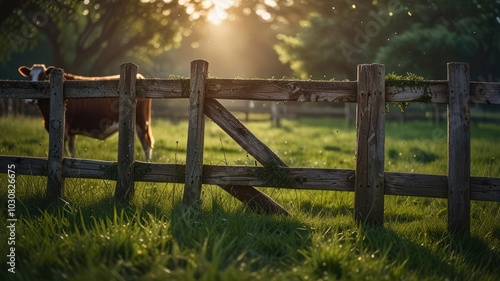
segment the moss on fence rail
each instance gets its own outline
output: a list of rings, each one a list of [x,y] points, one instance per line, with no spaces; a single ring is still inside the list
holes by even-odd
[[[406,88],[423,90],[424,94],[423,96],[416,100],[416,102],[420,102],[425,103],[431,102],[432,98],[428,90],[429,86],[424,77],[417,75],[413,73],[407,72],[406,76],[398,75],[393,72],[385,75],[385,81],[387,86],[394,86],[401,89],[405,89]],[[402,113],[409,106],[409,102],[394,102],[394,105],[397,105],[400,109]],[[389,104],[386,104],[387,111],[389,111]]]

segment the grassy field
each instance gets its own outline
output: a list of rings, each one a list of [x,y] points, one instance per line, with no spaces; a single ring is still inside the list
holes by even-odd
[[[337,280],[500,280],[500,202],[471,202],[471,236],[451,235],[446,232],[447,201],[440,199],[386,196],[384,227],[376,228],[356,224],[353,219],[353,194],[340,192],[261,189],[286,208],[293,215],[286,217],[251,213],[238,201],[215,186],[204,186],[201,210],[186,210],[181,203],[183,185],[163,183],[136,183],[136,197],[129,206],[116,206],[113,200],[114,182],[105,180],[66,179],[67,201],[40,210],[46,181],[44,177],[16,176],[16,193],[15,274],[8,272],[9,232],[0,231],[0,247],[3,261],[0,273],[0,280]],[[247,123],[247,127],[292,167],[354,168],[355,130],[338,119],[316,119],[284,120],[282,128],[272,128],[265,118]],[[446,125],[435,127],[425,122],[402,123],[386,123],[386,171],[446,174]],[[37,118],[1,118],[0,155],[47,156],[48,136]],[[500,177],[500,124],[473,124],[472,129],[472,175]],[[187,122],[174,123],[155,119],[153,126],[156,142],[153,161],[185,164]],[[255,160],[239,147],[212,122],[207,119],[205,162],[214,165],[256,165]],[[77,143],[78,157],[116,161],[117,137],[103,142],[79,136]],[[7,176],[2,173],[0,190],[1,228],[7,229]],[[137,159],[144,159],[141,149],[137,146]]]

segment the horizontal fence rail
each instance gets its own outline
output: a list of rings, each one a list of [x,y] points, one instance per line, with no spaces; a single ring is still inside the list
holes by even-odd
[[[269,187],[310,190],[354,191],[354,170],[346,169],[297,168],[282,168],[281,172],[287,174],[290,180],[280,181],[266,173],[266,167],[224,166],[203,165],[203,172],[202,183],[216,185],[251,185],[259,187]],[[385,195],[392,195],[443,198],[447,198],[447,176],[441,175],[385,172]],[[77,178],[94,179],[117,180],[117,162],[69,158],[64,158],[62,169],[62,176],[66,178]],[[134,182],[154,182],[185,183],[186,165],[177,164],[151,163],[135,161]],[[46,158],[14,156],[1,156],[0,161],[0,173],[7,173],[6,165],[14,163],[16,167],[16,175],[46,176],[48,163]],[[500,178],[476,177],[472,176],[470,184],[471,194],[471,200],[492,201],[500,201]]]
[[[401,195],[448,199],[448,227],[450,231],[470,232],[470,200],[500,201],[500,178],[470,176],[470,143],[469,104],[500,104],[500,83],[469,82],[468,64],[448,63],[448,80],[424,81],[408,86],[403,83],[394,84],[384,78],[385,69],[383,65],[358,65],[358,80],[350,82],[248,79],[207,79],[208,63],[204,61],[193,61],[190,79],[135,79],[138,67],[130,63],[122,65],[120,80],[63,81],[62,71],[56,71],[49,81],[36,82],[20,81],[0,81],[0,98],[25,99],[51,99],[51,125],[49,133],[50,150],[47,158],[16,156],[0,156],[0,173],[7,173],[7,165],[15,162],[18,174],[49,177],[46,196],[50,200],[64,196],[64,178],[84,178],[116,180],[115,198],[126,203],[133,195],[134,182],[156,182],[185,183],[184,203],[191,204],[199,202],[202,183],[218,185],[247,205],[275,213],[287,213],[285,209],[253,187],[270,187],[296,189],[348,191],[355,193],[354,216],[356,220],[381,225],[383,221],[384,195]],[[356,166],[355,170],[333,169],[291,168],[241,124],[217,99],[272,101],[357,103],[357,123]],[[448,104],[448,175],[437,175],[385,172],[383,167],[385,116],[383,112],[385,102],[419,102]],[[189,114],[188,158],[185,165],[141,162],[133,159],[134,123],[136,98],[171,99],[190,99]],[[115,97],[120,100],[120,135],[117,162],[62,157],[62,131],[64,126],[63,99],[98,98]],[[262,165],[258,167],[234,166],[213,166],[203,164],[204,115],[216,123]],[[465,151],[466,157],[456,151]]]
[[[353,103],[357,102],[357,81],[345,82],[250,79],[208,79],[206,81],[206,98],[239,100],[274,101],[328,102],[346,102]],[[447,80],[437,80],[435,81],[422,81],[419,86],[405,86],[385,85],[386,102],[421,102],[447,104],[449,88]],[[136,83],[136,98],[168,99],[189,98],[189,91],[190,79],[138,79]],[[78,81],[64,81],[64,90],[65,98],[85,98],[118,97],[117,91],[119,80],[112,80]],[[49,98],[49,82],[11,81],[1,81],[0,98],[29,99]],[[500,104],[500,83],[470,81],[470,99],[472,104]]]

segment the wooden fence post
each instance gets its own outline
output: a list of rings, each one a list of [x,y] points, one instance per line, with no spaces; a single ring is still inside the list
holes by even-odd
[[[46,199],[49,201],[64,197],[64,188],[65,182],[62,173],[62,165],[64,149],[65,107],[63,88],[63,73],[61,69],[55,69],[51,72],[50,79],[50,101],[49,136],[48,172],[47,188],[46,193]]]
[[[449,86],[448,121],[448,226],[449,232],[455,232],[470,233],[470,78],[469,65],[465,63],[447,63],[447,74]]]
[[[368,223],[374,225],[382,225],[384,214],[384,152],[385,130],[385,66],[378,64],[365,64],[358,65],[357,74],[357,117],[356,122],[357,132],[356,155],[355,182],[355,193],[354,216],[356,220]]]
[[[118,86],[119,100],[119,133],[118,148],[117,181],[115,192],[115,199],[120,202],[125,203],[129,201],[134,196],[134,155],[135,141],[134,137],[136,118],[136,82],[138,66],[132,63],[125,63],[121,65],[119,87]]]
[[[186,161],[186,178],[183,199],[184,204],[189,205],[197,204],[201,196],[202,180],[203,158],[205,118],[204,114],[205,92],[205,84],[208,74],[208,62],[203,60],[196,60],[191,62],[190,88],[189,122]]]

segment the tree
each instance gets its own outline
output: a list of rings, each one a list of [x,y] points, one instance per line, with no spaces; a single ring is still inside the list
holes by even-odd
[[[497,66],[500,62],[500,33],[496,30],[500,29],[500,14],[497,0],[473,0],[456,2],[448,0],[424,1],[403,4],[396,0],[362,1],[337,0],[335,1],[322,1],[319,9],[310,14],[297,31],[279,35],[281,42],[275,46],[282,62],[288,64],[300,78],[343,78],[355,79],[355,65],[361,63],[382,63],[386,65],[387,70],[402,73],[409,71],[434,79],[441,78],[445,73],[445,62],[456,61],[470,62],[473,76],[496,77],[500,74]]]
[[[359,63],[375,62],[376,55],[378,47],[386,41],[394,31],[401,27],[393,23],[399,18],[407,17],[406,12],[408,8],[395,1],[361,1],[337,0],[335,1],[323,1],[317,4],[315,11],[311,12],[306,20],[301,21],[299,30],[289,35],[283,34],[279,35],[280,43],[275,46],[276,51],[280,54],[281,61],[290,65],[297,75],[302,78],[334,78],[338,79],[355,78],[355,65]]]
[[[441,0],[423,5],[416,5],[414,16],[411,26],[407,31],[392,39],[390,43],[380,49],[377,55],[378,61],[384,61],[389,68],[396,69],[400,72],[412,71],[412,68],[421,70],[424,76],[435,79],[446,79],[445,66],[447,62],[458,61],[468,62],[471,67],[471,79],[500,79],[500,73],[500,47],[500,7],[497,0],[452,1],[446,0]]]
[[[223,13],[230,17],[240,17],[250,13],[257,14],[270,25],[282,22],[285,18],[294,19],[294,15],[300,14],[300,5],[290,5],[291,1],[282,2],[269,0],[242,1],[238,0],[229,1],[167,0],[51,0],[47,1],[31,0],[22,0],[18,1],[10,1],[4,12],[0,14],[0,36],[7,39],[7,44],[0,45],[0,61],[7,62],[13,53],[22,53],[41,44],[46,44],[50,53],[44,52],[46,58],[50,57],[56,65],[84,75],[97,75],[116,72],[116,65],[124,61],[136,61],[142,65],[150,63],[159,55],[180,45],[182,38],[192,33],[192,29],[201,29],[203,24],[208,24],[204,19],[214,15],[213,11]],[[231,7],[226,3],[232,3]]]
[[[195,4],[188,1],[159,1],[131,0],[117,1],[113,0],[97,1],[93,0],[41,1],[31,0],[25,1],[3,20],[0,30],[0,36],[8,39],[8,43],[0,46],[0,60],[4,61],[8,59],[13,52],[22,52],[45,39],[49,42],[52,55],[56,65],[82,74],[97,75],[105,73],[111,65],[115,69],[117,64],[129,59],[145,61],[150,61],[158,54],[177,46],[180,42],[183,35],[189,31],[195,23],[192,16],[187,13],[187,8]],[[205,9],[198,3],[195,7],[199,12]]]

